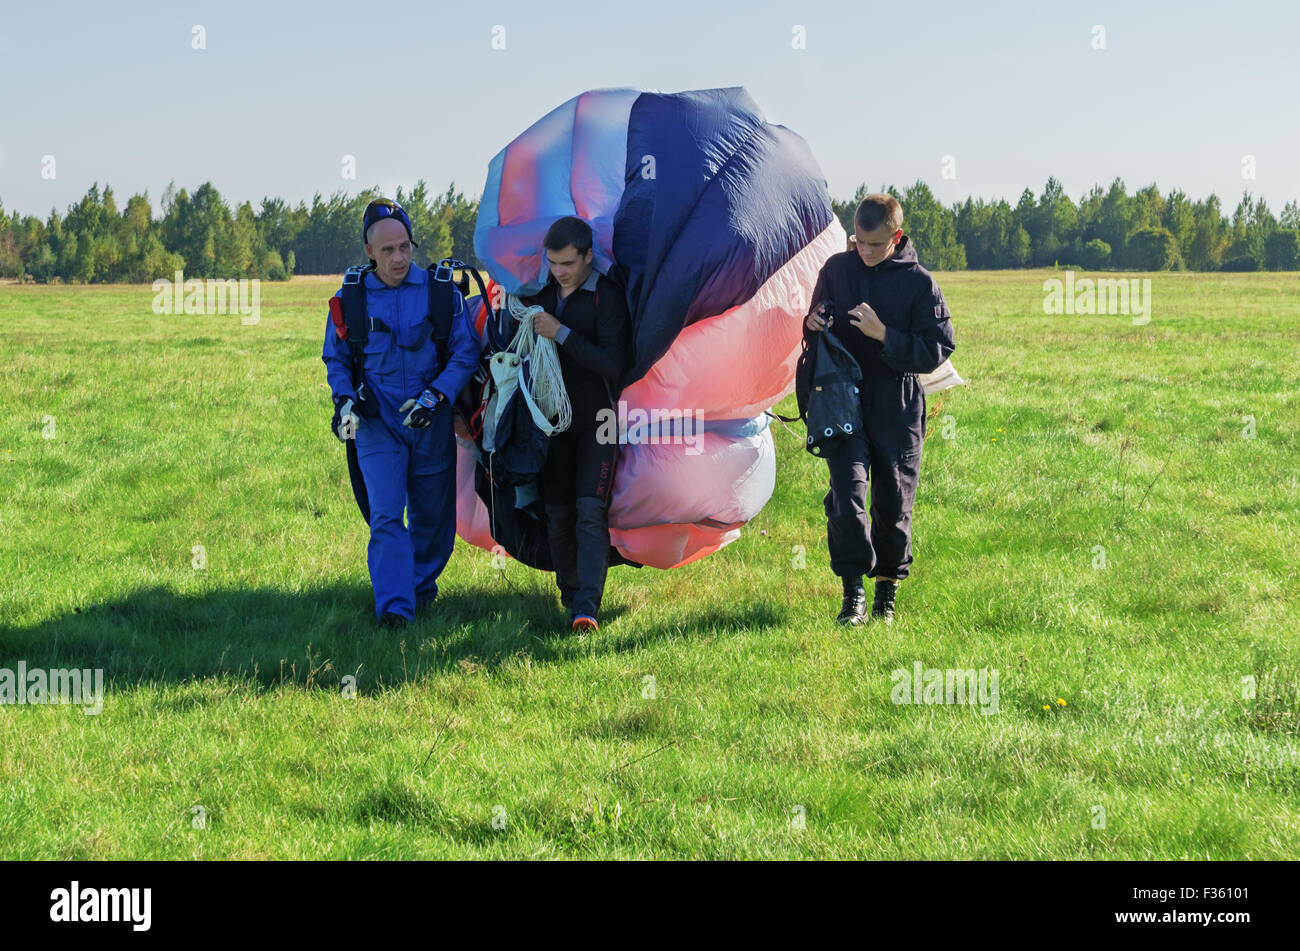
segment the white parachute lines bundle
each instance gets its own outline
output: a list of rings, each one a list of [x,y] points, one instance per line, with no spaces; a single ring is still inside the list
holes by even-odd
[[[535,406],[550,423],[549,427],[540,427],[549,434],[567,431],[572,421],[571,404],[565,387],[556,344],[552,339],[536,334],[533,327],[533,316],[544,311],[542,307],[525,305],[514,295],[508,295],[507,304],[510,315],[519,321],[519,326],[506,352],[517,354],[520,360],[529,363],[530,381],[520,374],[518,382],[519,389],[531,407]]]

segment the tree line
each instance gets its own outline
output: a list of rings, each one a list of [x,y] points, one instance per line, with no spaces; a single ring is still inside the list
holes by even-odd
[[[1014,207],[1004,199],[994,202],[971,198],[947,208],[937,202],[927,184],[919,181],[902,193],[891,187],[885,190],[903,203],[905,231],[916,244],[921,263],[933,270],[996,269],[1061,266],[1088,269],[1227,271],[1300,270],[1300,208],[1293,199],[1276,218],[1263,200],[1245,193],[1230,216],[1226,215],[1216,195],[1195,202],[1177,188],[1163,197],[1155,183],[1129,195],[1121,178],[1104,190],[1096,185],[1076,203],[1065,194],[1060,182],[1050,177],[1039,197],[1026,187]],[[862,185],[851,201],[832,203],[842,223],[851,232],[854,210],[868,189]]]
[[[971,198],[946,208],[920,180],[905,191],[887,188],[904,205],[904,230],[915,243],[922,263],[932,270],[995,269],[1060,266],[1092,270],[1112,269],[1213,271],[1300,270],[1300,207],[1291,200],[1276,218],[1263,199],[1245,193],[1229,216],[1215,194],[1195,202],[1177,188],[1163,197],[1154,183],[1130,195],[1120,178],[1073,201],[1055,178],[1050,178],[1039,197],[1026,187],[1016,204]],[[53,210],[47,220],[0,211],[0,277],[69,283],[150,282],[182,270],[187,277],[283,280],[294,274],[337,274],[363,257],[359,225],[365,205],[380,194],[375,187],[351,196],[341,192],[292,205],[280,198],[263,198],[257,211],[248,200],[232,208],[209,181],[190,194],[169,184],[156,217],[147,193],[132,195],[120,211],[111,187],[94,186],[62,216]],[[424,267],[448,255],[476,264],[472,240],[479,204],[451,187],[436,195],[421,181],[392,196],[409,212],[418,245],[414,262]],[[834,211],[851,233],[855,207],[868,190],[864,184],[850,201],[833,200]]]
[[[340,192],[293,206],[280,198],[264,198],[258,211],[247,201],[232,209],[209,181],[190,194],[169,184],[161,199],[161,216],[155,217],[147,193],[132,195],[120,212],[112,188],[95,185],[61,217],[55,210],[45,222],[33,216],[5,215],[0,204],[0,278],[25,278],[40,282],[102,283],[117,282],[150,283],[180,271],[193,278],[285,280],[294,273],[337,274],[353,264],[364,263],[361,223],[365,205],[382,194],[374,187],[352,196]],[[434,196],[422,180],[409,190],[398,189],[393,197],[408,211],[418,245],[413,258],[422,268],[449,255],[473,262],[472,242],[479,204],[450,186],[444,194]]]

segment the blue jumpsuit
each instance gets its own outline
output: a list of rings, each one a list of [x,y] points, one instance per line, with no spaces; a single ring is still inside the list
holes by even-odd
[[[412,621],[417,604],[432,600],[437,594],[437,579],[451,556],[456,531],[456,453],[450,405],[473,374],[483,347],[458,291],[454,294],[459,312],[452,321],[446,366],[440,366],[428,315],[429,273],[412,263],[402,284],[390,289],[372,271],[364,277],[367,316],[388,325],[391,334],[376,327],[368,332],[364,371],[369,391],[378,398],[380,415],[360,421],[356,433],[357,454],[371,506],[368,562],[377,618],[391,612]],[[335,398],[355,398],[351,352],[327,317],[323,357],[329,386]],[[428,387],[442,394],[431,424],[423,429],[404,428],[398,407]],[[409,519],[409,530],[403,519],[404,509]]]

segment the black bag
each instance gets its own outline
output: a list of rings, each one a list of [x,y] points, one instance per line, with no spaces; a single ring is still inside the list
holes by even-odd
[[[546,462],[549,438],[536,424],[521,389],[516,389],[501,413],[495,429],[495,451],[488,453],[493,479],[497,484],[520,485],[539,478]],[[531,386],[531,362],[525,358],[519,368],[520,386]]]
[[[480,464],[475,470],[475,491],[489,513],[491,538],[511,557],[531,567],[547,571],[553,570],[543,502],[536,492],[532,492],[532,500],[521,505],[521,496],[526,494],[522,486],[502,482],[494,483],[486,470]]]
[[[796,369],[796,399],[808,432],[805,448],[811,453],[820,457],[833,455],[843,442],[862,430],[862,421],[859,388],[862,378],[861,366],[844,345],[828,330],[805,335],[804,348]]]

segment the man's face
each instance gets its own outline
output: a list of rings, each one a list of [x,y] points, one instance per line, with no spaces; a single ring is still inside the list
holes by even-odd
[[[591,273],[594,249],[589,249],[581,256],[572,244],[558,251],[546,250],[546,259],[551,273],[564,291],[570,292],[580,287]]]
[[[891,257],[903,233],[901,229],[891,232],[887,225],[872,231],[864,231],[855,223],[854,233],[856,250],[866,266],[876,266]]]
[[[385,218],[372,225],[366,247],[367,256],[376,262],[376,275],[388,286],[395,287],[405,279],[409,270],[412,252],[412,244],[404,226],[398,219]]]

